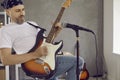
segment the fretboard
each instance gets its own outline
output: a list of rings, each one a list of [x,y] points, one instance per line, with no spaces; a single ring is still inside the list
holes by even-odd
[[[57,28],[55,28],[56,23],[59,22],[60,22],[62,16],[65,9],[66,8],[62,7],[54,23],[52,26],[52,27],[46,39],[47,44],[48,43],[52,43],[54,39],[55,32],[57,31]]]

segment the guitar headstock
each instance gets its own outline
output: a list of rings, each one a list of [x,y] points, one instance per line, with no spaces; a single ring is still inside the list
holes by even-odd
[[[66,8],[69,7],[72,1],[73,0],[66,0],[63,5],[62,7]]]

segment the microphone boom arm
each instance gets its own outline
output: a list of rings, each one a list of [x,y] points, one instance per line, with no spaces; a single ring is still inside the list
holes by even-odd
[[[82,27],[79,26],[74,24],[66,23],[62,23],[63,27],[66,28],[70,28],[76,31],[78,30],[82,30],[88,32],[90,32],[94,34],[94,32],[92,30]]]

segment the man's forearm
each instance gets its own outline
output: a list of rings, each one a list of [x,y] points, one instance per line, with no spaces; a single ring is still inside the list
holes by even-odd
[[[18,54],[5,56],[0,57],[3,59],[1,59],[4,66],[5,65],[11,65],[20,64],[28,61],[36,58],[33,54],[35,53],[25,53],[27,54],[22,54],[18,55]]]

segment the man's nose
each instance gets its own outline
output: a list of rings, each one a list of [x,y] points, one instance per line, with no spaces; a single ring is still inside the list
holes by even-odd
[[[20,15],[24,15],[24,11],[22,11],[21,10]]]

